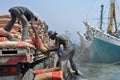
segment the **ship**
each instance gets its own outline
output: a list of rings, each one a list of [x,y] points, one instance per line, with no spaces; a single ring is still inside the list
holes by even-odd
[[[101,10],[100,23],[100,27],[98,28],[93,27],[87,20],[83,21],[83,23],[84,23],[86,27],[86,31],[84,35],[83,35],[80,32],[79,34],[81,39],[83,43],[81,43],[82,48],[83,48],[81,52],[82,52],[80,57],[82,61],[84,61],[92,63],[111,63],[115,64],[116,63],[120,63],[120,29],[119,31],[116,19],[115,0],[111,0],[110,3],[109,18],[108,25],[106,26],[102,26],[103,18],[103,5],[101,5]],[[107,27],[107,30],[106,31],[101,28],[106,27]],[[81,34],[82,36],[81,38]]]

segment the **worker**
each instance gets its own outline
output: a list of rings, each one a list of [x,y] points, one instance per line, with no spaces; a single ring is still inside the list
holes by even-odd
[[[73,57],[75,49],[71,41],[64,35],[57,35],[59,34],[54,31],[50,31],[52,30],[48,31],[49,38],[52,38],[50,39],[55,40],[55,47],[51,49],[47,49],[47,52],[54,51],[60,50],[59,49],[61,44],[62,46],[63,44],[64,49],[61,56],[60,57],[60,65],[62,72],[63,70],[63,75],[67,74],[66,73],[66,71],[64,74],[64,70],[66,70],[68,62],[70,63],[69,67],[69,71],[75,74],[80,75],[82,74],[79,70],[73,59]],[[67,77],[66,75],[65,77]]]
[[[20,22],[21,20],[23,30],[22,31],[22,40],[23,40],[27,39],[29,35],[28,32],[28,22],[34,23],[32,22],[35,21],[35,17],[33,12],[28,9],[28,8],[20,6],[15,6],[17,7],[13,7],[9,9],[10,15],[11,15],[11,19],[4,28],[4,30],[8,31],[9,32],[10,32],[17,18]]]

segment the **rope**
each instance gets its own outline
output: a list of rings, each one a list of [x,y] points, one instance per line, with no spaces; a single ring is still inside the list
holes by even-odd
[[[83,46],[83,50],[82,50],[80,55],[75,59],[78,60],[79,58],[83,53],[87,47],[88,45],[88,41],[85,46],[84,48]],[[89,44],[90,44],[90,43],[89,42]]]

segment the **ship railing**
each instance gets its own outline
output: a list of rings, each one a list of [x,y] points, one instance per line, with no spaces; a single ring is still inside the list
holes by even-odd
[[[91,25],[88,21],[84,21],[82,22],[86,25],[87,29],[87,30],[92,31],[92,36],[94,36],[94,34],[101,34],[101,33],[108,37],[117,41],[120,41],[120,39],[114,36],[107,33],[106,32],[99,29],[95,28],[92,26]],[[89,33],[90,33],[90,32],[89,31]]]

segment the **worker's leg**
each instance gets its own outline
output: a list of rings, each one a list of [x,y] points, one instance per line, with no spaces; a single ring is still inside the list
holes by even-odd
[[[21,20],[23,30],[22,33],[22,40],[24,40],[29,37],[29,35],[28,31],[29,33],[27,23],[28,22],[25,16],[22,14],[23,15],[19,16],[20,22]]]
[[[69,55],[63,55],[60,57],[60,67],[63,72],[63,78],[65,79],[69,76],[70,72],[70,69],[68,63],[69,59]],[[65,51],[63,51],[63,54],[64,54]]]
[[[16,16],[15,16],[14,12],[11,12],[11,19],[4,28],[4,30],[8,31],[9,33],[12,28],[16,20]],[[14,11],[15,11],[15,10],[14,9]]]
[[[12,41],[16,41],[17,39],[13,37],[13,36],[8,33],[9,32],[10,32],[15,22],[17,17],[21,15],[20,14],[19,9],[18,11],[15,7],[14,9],[12,9],[9,11],[11,15],[11,19],[7,24],[4,29],[6,31],[9,31],[7,32],[6,32],[6,36],[8,40]]]
[[[63,53],[63,49],[64,49],[63,45],[60,45],[60,47],[58,51],[57,52],[58,60],[56,64],[56,67],[60,67],[61,66],[60,59],[60,58]]]
[[[76,63],[73,57],[74,55],[74,51],[75,53],[74,49],[72,50],[71,51],[69,55],[70,55],[69,61],[71,66],[69,67],[71,67],[74,72],[75,70],[75,74],[82,75],[83,75],[80,71],[80,69],[78,65]]]

